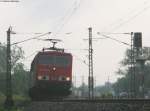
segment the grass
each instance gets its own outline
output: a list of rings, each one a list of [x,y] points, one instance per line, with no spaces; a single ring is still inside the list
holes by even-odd
[[[24,96],[18,95],[13,95],[14,104],[15,104],[13,108],[9,109],[4,108],[4,104],[6,97],[2,94],[0,94],[0,111],[23,111],[23,105],[24,107],[26,103],[27,105],[30,101],[30,99]]]
[[[7,109],[3,107],[0,107],[0,111],[24,111],[22,109],[14,107],[10,109]]]
[[[0,94],[0,107],[3,106],[4,102],[6,98],[1,92]],[[1,108],[0,110],[1,111]]]

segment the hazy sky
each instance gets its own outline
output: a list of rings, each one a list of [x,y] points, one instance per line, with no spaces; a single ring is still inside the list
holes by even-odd
[[[93,37],[97,38],[102,36],[98,35],[97,36],[97,32],[105,32],[110,33],[114,32],[118,33],[131,32],[143,32],[143,45],[149,47],[150,47],[150,31],[149,33],[150,25],[150,0],[20,0],[20,3],[8,3],[0,2],[0,41],[6,44],[6,32],[10,24],[13,28],[13,31],[17,32],[17,34],[12,36],[12,43],[15,42],[30,38],[37,35],[31,33],[41,33],[52,32],[51,35],[45,36],[41,38],[58,38],[64,41],[58,45],[66,49],[70,49],[66,52],[70,52],[74,55],[73,73],[76,77],[77,81],[81,81],[81,76],[85,76],[86,79],[88,75],[88,66],[84,64],[81,60],[85,60],[88,64],[88,51],[82,49],[88,49],[88,42],[83,40],[84,39],[88,38],[88,27],[93,27]],[[130,47],[108,39],[100,39],[97,41],[93,41],[94,57],[94,75],[96,78],[96,84],[104,84],[109,76],[111,82],[115,81],[117,76],[116,77],[115,73],[119,67],[119,61],[123,60],[125,50]],[[37,40],[33,40],[25,43],[18,44],[25,52],[25,57],[28,57],[24,62],[27,68],[30,69],[30,64],[34,56],[36,51],[40,50],[44,47],[48,47],[49,43]],[[130,35],[111,34],[110,36],[118,39],[125,42],[130,43]],[[65,34],[69,32],[71,34]],[[30,58],[29,56],[33,54]]]

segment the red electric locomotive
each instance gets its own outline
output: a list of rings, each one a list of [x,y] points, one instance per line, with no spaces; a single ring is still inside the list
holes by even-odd
[[[32,62],[31,67],[31,78],[31,83],[29,91],[29,96],[33,99],[37,99],[52,98],[56,98],[65,97],[69,95],[70,95],[71,91],[72,79],[72,55],[69,53],[64,52],[64,50],[63,49],[59,49],[55,47],[56,42],[53,41],[53,47],[45,49],[37,54]]]

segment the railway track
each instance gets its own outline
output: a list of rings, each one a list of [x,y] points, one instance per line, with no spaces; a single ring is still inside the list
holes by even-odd
[[[44,101],[33,101],[28,105],[24,108],[24,111],[149,111],[150,107],[150,99],[96,99],[92,100],[86,99],[53,99],[54,100]]]
[[[129,104],[134,103],[150,103],[150,99],[91,99],[93,100],[87,99],[53,99],[49,100],[45,100],[45,101],[50,102],[73,102],[88,103],[131,103]]]

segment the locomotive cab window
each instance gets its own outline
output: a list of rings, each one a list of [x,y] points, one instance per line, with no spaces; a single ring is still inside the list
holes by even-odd
[[[44,55],[40,55],[39,58],[39,64],[54,64],[54,57],[52,56]]]
[[[55,56],[55,65],[58,66],[67,66],[69,63],[69,58],[65,56]]]
[[[39,58],[39,64],[44,64],[49,65],[47,64],[58,66],[66,66],[70,64],[70,57],[68,56],[58,56],[44,55],[40,55]]]

